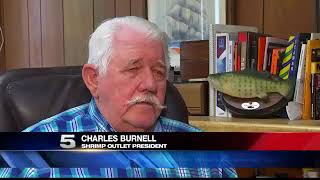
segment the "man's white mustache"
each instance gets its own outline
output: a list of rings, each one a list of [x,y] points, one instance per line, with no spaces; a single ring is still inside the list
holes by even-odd
[[[130,100],[129,100],[127,104],[130,106],[140,103],[147,103],[152,105],[156,107],[157,108],[162,110],[163,109],[167,107],[162,105],[157,97],[151,94],[145,94],[147,95],[137,96],[135,97]]]

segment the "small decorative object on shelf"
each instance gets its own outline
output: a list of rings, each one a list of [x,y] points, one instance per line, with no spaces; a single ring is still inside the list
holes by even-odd
[[[229,96],[225,94],[223,96],[222,101],[228,109],[232,114],[233,117],[254,118],[265,118],[280,117],[284,117],[286,116],[285,109],[284,109],[288,102],[288,100],[282,96],[277,93],[270,93],[265,99],[255,98],[240,98]]]
[[[281,110],[287,105],[288,101],[292,99],[295,85],[293,81],[289,80],[283,80],[274,76],[267,72],[258,72],[254,70],[244,70],[244,71],[213,74],[208,76],[208,81],[212,84],[214,88],[223,93],[222,101],[225,105],[227,109],[231,112],[233,116],[237,117],[260,118],[265,118],[275,116],[281,116]]]

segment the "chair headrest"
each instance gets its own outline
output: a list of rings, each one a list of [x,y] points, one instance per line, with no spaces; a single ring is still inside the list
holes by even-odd
[[[82,68],[80,65],[75,67],[36,68],[13,70],[0,75],[0,104],[0,131],[20,131],[41,120],[52,116],[70,108],[89,102],[91,98],[91,94],[83,82],[81,74]],[[167,108],[161,115],[172,119],[179,120],[188,124],[188,114],[186,106],[181,96],[176,88],[169,82],[167,82],[166,102]]]

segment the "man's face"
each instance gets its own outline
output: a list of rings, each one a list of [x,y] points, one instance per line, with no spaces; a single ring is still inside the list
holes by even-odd
[[[165,92],[166,88],[166,71],[162,43],[158,41],[146,39],[143,33],[128,30],[127,28],[122,28],[116,35],[114,39],[114,43],[111,60],[106,73],[98,76],[98,107],[102,113],[110,123],[112,127],[119,131],[147,131],[152,129],[162,110],[158,108],[153,104],[143,102],[130,105],[127,102],[138,97],[153,96],[162,104],[164,103]]]

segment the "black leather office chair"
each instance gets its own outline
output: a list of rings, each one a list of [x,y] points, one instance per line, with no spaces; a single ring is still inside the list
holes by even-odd
[[[90,102],[91,95],[84,83],[81,76],[82,66],[74,66],[72,67],[35,68],[11,70],[0,75],[0,132],[13,132],[20,131],[41,120],[73,107]],[[167,86],[166,101],[167,109],[163,111],[161,115],[170,118],[182,121],[183,122],[188,123],[188,112],[184,101],[176,88],[171,83],[167,81]]]

